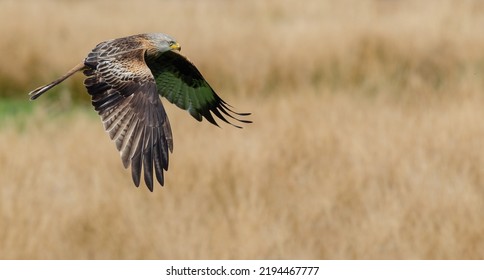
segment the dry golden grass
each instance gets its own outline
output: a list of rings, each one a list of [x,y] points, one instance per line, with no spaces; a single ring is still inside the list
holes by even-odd
[[[484,8],[480,1],[304,1],[205,1],[147,1],[144,6],[112,0],[106,1],[0,1],[0,51],[11,54],[3,58],[0,68],[3,89],[26,88],[46,82],[78,62],[98,41],[134,33],[161,31],[174,35],[182,43],[183,53],[190,57],[224,98],[238,109],[253,111],[253,123],[241,131],[224,125],[222,129],[194,121],[189,115],[164,101],[173,127],[175,146],[164,188],[157,187],[154,193],[133,187],[129,172],[123,169],[117,152],[93,112],[52,115],[49,100],[38,100],[38,109],[21,128],[5,119],[0,132],[0,259],[33,259],[375,259],[480,259],[484,258],[484,68],[483,40]],[[69,92],[82,92],[79,77],[54,94],[69,96]]]

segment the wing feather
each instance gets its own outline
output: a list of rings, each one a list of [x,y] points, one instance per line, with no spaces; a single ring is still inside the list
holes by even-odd
[[[241,119],[241,117],[250,115],[250,113],[238,113],[229,108],[227,103],[218,96],[195,66],[187,59],[178,53],[173,51],[168,51],[155,58],[150,58],[145,61],[151,70],[156,81],[159,94],[165,97],[171,102],[180,108],[188,111],[196,120],[200,121],[204,118],[214,125],[218,125],[212,114],[227,123],[240,128],[240,126],[230,122],[226,117],[244,123],[250,123],[252,121]]]
[[[120,154],[123,164],[127,169],[130,165],[133,181],[139,187],[142,168],[144,180],[148,188],[153,192],[153,168],[158,182],[163,186],[163,169],[168,170],[168,150],[173,151],[172,133],[167,116],[157,92],[155,80],[144,60],[145,50],[129,44],[125,42],[118,42],[114,40],[99,44],[86,58],[85,65],[89,68],[83,72],[87,77],[84,84],[92,98],[92,103],[102,120],[106,131],[115,144]]]
[[[143,147],[144,152],[143,153],[144,179],[146,184],[150,190],[151,191],[153,191],[153,176],[152,172],[153,168],[153,153],[152,149],[153,143],[153,128],[151,127],[146,127],[145,130],[144,142]]]
[[[120,139],[122,143],[120,149],[119,149],[122,161],[125,168],[129,168],[130,160],[134,152],[132,152],[133,148],[133,141],[134,137],[136,134],[136,130],[138,126],[139,121],[133,114],[130,120],[129,121],[129,127],[123,139]]]

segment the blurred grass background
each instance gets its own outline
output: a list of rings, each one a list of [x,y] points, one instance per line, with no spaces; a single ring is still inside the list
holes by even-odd
[[[0,69],[0,259],[382,259],[484,259],[484,110],[484,5],[483,1],[354,0],[332,1],[313,0],[245,1],[132,1],[0,0],[0,48],[3,54]],[[99,41],[145,32],[163,32],[174,36],[182,44],[182,53],[191,59],[222,97],[240,111],[251,111],[254,123],[241,130],[198,123],[186,113],[164,101],[172,125],[175,144],[164,186],[150,193],[144,186],[137,190],[89,102],[80,73],[34,103],[26,101],[29,90],[49,82],[79,62]]]

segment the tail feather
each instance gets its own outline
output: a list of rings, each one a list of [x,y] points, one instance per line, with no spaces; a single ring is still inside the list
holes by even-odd
[[[30,99],[30,100],[34,100],[47,91],[65,80],[74,74],[79,71],[84,70],[85,67],[84,62],[81,62],[61,77],[46,85],[37,88],[29,93]]]

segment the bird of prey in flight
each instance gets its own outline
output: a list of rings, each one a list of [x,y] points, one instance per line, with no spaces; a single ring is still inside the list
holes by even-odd
[[[173,152],[173,139],[170,124],[159,95],[181,108],[188,111],[199,122],[203,118],[218,126],[213,116],[240,129],[240,126],[229,121],[232,120],[244,123],[252,123],[242,118],[251,113],[237,113],[224,101],[219,97],[194,65],[185,57],[180,54],[181,46],[171,37],[161,32],[128,36],[99,43],[87,56],[84,60],[60,78],[29,93],[31,101],[77,72],[82,71],[86,77],[84,84],[91,97],[94,108],[100,116],[106,130],[119,152],[125,169],[131,166],[132,179],[135,185],[139,187],[142,168],[144,175],[144,180],[149,190],[153,192],[153,169],[158,182],[163,186],[164,182],[163,170],[168,170],[169,152]]]

